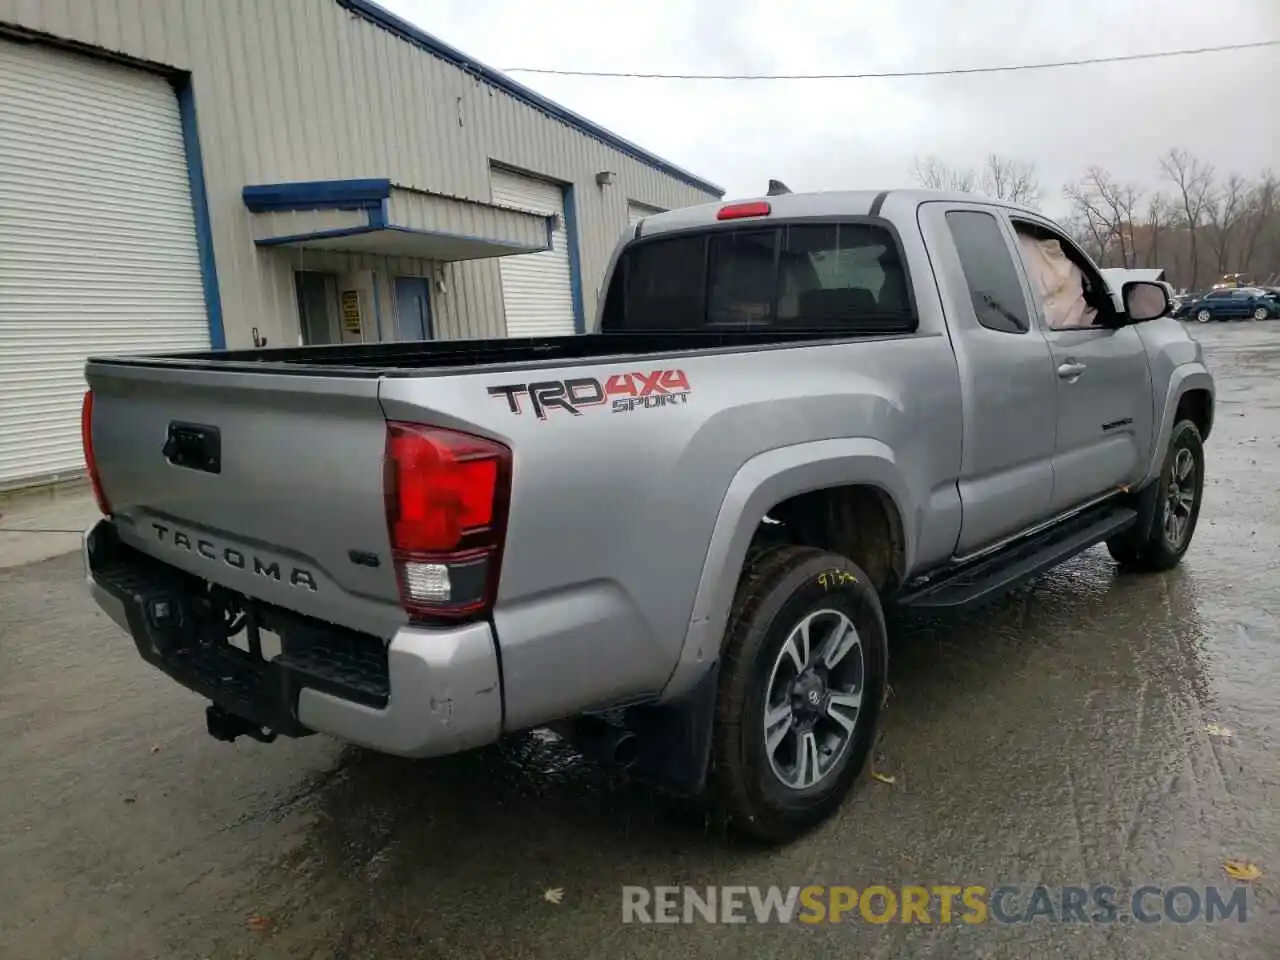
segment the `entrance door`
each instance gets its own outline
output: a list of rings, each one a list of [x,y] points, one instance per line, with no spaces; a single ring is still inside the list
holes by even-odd
[[[304,345],[326,345],[340,342],[335,315],[336,277],[331,273],[312,271],[299,271],[294,273],[301,334]]]
[[[395,281],[395,286],[398,338],[403,341],[428,340],[432,337],[428,280],[420,277],[398,277]]]

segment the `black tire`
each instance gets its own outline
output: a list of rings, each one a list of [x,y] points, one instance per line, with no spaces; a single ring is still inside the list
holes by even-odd
[[[847,558],[817,549],[787,545],[768,548],[750,556],[741,578],[726,633],[716,705],[711,771],[716,797],[736,832],[774,844],[793,840],[826,819],[838,809],[870,757],[884,700],[887,672],[887,634],[880,601],[866,574]],[[857,631],[861,701],[852,725],[827,772],[807,790],[789,786],[777,774],[765,741],[764,723],[771,685],[791,631],[814,613],[819,617],[844,615]]]
[[[1123,566],[1139,570],[1160,571],[1171,569],[1181,561],[1192,541],[1202,500],[1205,462],[1202,440],[1198,429],[1192,421],[1183,420],[1175,423],[1158,481],[1153,482],[1138,498],[1139,521],[1122,535],[1107,541],[1107,547],[1112,557]],[[1189,514],[1178,538],[1171,538],[1166,528],[1166,507],[1170,502],[1174,481],[1173,473],[1180,456],[1179,451],[1189,451],[1194,467]]]

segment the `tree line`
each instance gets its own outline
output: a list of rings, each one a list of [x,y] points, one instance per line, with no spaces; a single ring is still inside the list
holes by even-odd
[[[1101,267],[1163,268],[1170,283],[1179,289],[1204,290],[1227,274],[1241,274],[1248,282],[1280,284],[1280,181],[1270,168],[1250,179],[1235,172],[1223,172],[1184,149],[1172,148],[1158,159],[1158,178],[1150,185],[1122,180],[1098,165],[1089,166],[1080,178],[1064,185],[1061,192],[1069,207],[1063,225]],[[911,173],[926,188],[988,195],[1037,209],[1045,196],[1033,163],[992,153],[979,169],[953,166],[935,157],[916,158]]]

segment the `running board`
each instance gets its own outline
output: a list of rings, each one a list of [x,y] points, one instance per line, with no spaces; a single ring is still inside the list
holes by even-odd
[[[957,568],[939,573],[936,578],[919,586],[912,585],[895,599],[895,604],[914,610],[960,610],[970,608],[995,597],[1044,572],[1087,549],[1118,534],[1136,522],[1138,513],[1126,507],[1105,506],[1080,515],[1036,535],[1014,543],[996,553]]]

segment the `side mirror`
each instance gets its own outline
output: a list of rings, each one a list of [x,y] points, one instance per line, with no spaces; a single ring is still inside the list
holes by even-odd
[[[1172,309],[1167,290],[1159,283],[1147,281],[1129,281],[1122,285],[1122,298],[1129,323],[1145,322],[1165,316]]]

